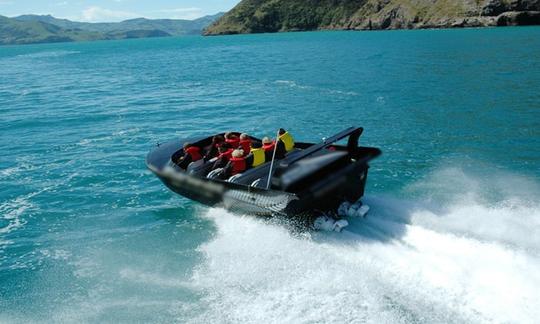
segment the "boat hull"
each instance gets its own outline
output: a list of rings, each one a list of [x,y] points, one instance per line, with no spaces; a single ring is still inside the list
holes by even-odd
[[[329,177],[324,178],[310,186],[296,193],[242,186],[224,181],[217,181],[204,178],[195,177],[182,173],[152,170],[163,183],[172,191],[182,196],[211,207],[222,207],[237,213],[258,215],[262,216],[281,215],[291,217],[314,214],[323,211],[335,210],[342,201],[358,201],[364,194],[369,167],[367,163],[357,163]]]
[[[379,149],[367,147],[357,147],[357,141],[362,129],[350,128],[319,144],[303,143],[295,143],[296,151],[291,153],[283,160],[277,161],[274,166],[269,162],[255,169],[248,170],[236,181],[230,181],[206,178],[207,172],[198,172],[180,169],[175,162],[182,151],[183,144],[189,142],[204,147],[211,144],[211,137],[180,140],[160,144],[148,154],[146,161],[148,168],[172,191],[182,196],[211,207],[222,207],[236,213],[264,216],[282,215],[291,218],[309,218],[320,213],[336,211],[339,205],[344,201],[355,202],[364,195],[370,161],[381,153]],[[352,137],[347,147],[332,144],[347,136]]]

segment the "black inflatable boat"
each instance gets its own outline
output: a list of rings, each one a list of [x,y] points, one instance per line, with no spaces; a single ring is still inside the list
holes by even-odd
[[[147,155],[146,162],[148,168],[171,190],[183,196],[209,206],[223,207],[234,212],[264,216],[278,215],[293,218],[313,221],[314,217],[322,213],[336,211],[344,201],[356,202],[363,196],[370,161],[382,153],[378,148],[357,146],[363,129],[351,127],[317,143],[308,143],[296,142],[293,150],[288,153],[284,159],[267,162],[255,168],[250,169],[230,179],[212,179],[207,177],[213,165],[212,161],[190,164],[185,171],[175,163],[183,153],[183,144],[188,142],[204,150],[211,146],[213,136],[175,140],[159,145]],[[337,145],[340,140],[346,141],[346,145]]]

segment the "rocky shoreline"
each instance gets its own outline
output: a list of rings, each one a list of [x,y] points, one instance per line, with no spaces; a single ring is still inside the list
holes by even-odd
[[[512,11],[505,12],[497,16],[460,17],[445,20],[430,22],[401,21],[401,20],[389,17],[379,20],[373,21],[369,20],[357,26],[350,25],[343,28],[338,27],[337,29],[368,30],[401,29],[423,29],[446,28],[486,27],[511,26],[540,25],[540,11]]]

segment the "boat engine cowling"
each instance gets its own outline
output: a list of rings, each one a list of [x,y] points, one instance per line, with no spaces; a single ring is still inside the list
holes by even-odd
[[[348,155],[346,152],[332,152],[321,155],[304,159],[295,163],[291,166],[285,166],[278,165],[272,177],[272,185],[283,190],[291,192],[302,190],[326,177],[330,176],[334,170],[342,168],[349,162]]]

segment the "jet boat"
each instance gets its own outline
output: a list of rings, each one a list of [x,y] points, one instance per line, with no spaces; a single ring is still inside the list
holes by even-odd
[[[350,127],[317,143],[296,142],[293,150],[287,153],[283,159],[270,161],[228,179],[208,178],[213,164],[213,160],[192,162],[185,170],[177,165],[177,161],[184,153],[183,144],[188,142],[204,151],[209,148],[215,135],[197,138],[178,139],[157,145],[146,157],[146,165],[169,189],[178,194],[208,206],[225,208],[233,212],[261,216],[280,216],[319,228],[338,230],[345,226],[346,221],[339,223],[338,208],[341,216],[348,216],[360,207],[360,199],[364,194],[370,161],[382,153],[378,148],[357,145],[364,128]],[[337,142],[346,140],[346,146]],[[252,141],[261,141],[252,136]]]

